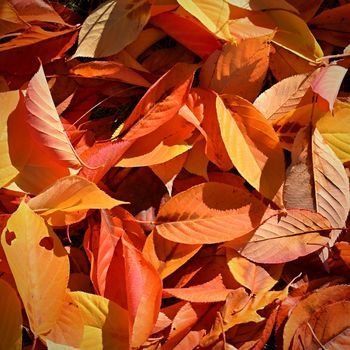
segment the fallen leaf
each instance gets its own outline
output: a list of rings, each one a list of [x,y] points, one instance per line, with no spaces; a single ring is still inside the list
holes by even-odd
[[[2,297],[0,303],[1,316],[0,319],[1,346],[5,349],[14,350],[18,350],[22,349],[22,324],[21,303],[19,299],[15,290],[6,282],[0,279],[0,292]]]
[[[186,191],[180,193],[173,197],[161,207],[156,220],[156,227],[159,234],[165,238],[178,243],[190,244],[217,243],[232,240],[244,236],[260,225],[262,220],[266,219],[270,216],[276,214],[274,211],[268,210],[266,206],[243,188],[236,188],[232,186],[213,182],[195,186]],[[219,232],[217,229],[218,225],[220,228]]]
[[[150,18],[151,2],[147,0],[138,1],[133,3],[127,0],[122,0],[118,1],[112,0],[108,0],[100,5],[97,9],[90,14],[84,22],[80,31],[77,50],[73,57],[92,57],[97,58],[110,56],[119,52],[136,39],[149,19]],[[110,38],[116,38],[114,41]]]
[[[326,218],[317,213],[301,209],[290,209],[285,217],[278,218],[277,216],[272,217],[266,221],[254,231],[253,236],[245,243],[234,248],[242,255],[255,263],[278,264],[290,261],[309,254],[325,247],[329,240],[324,234],[330,232],[331,226]]]
[[[28,204],[30,208],[45,218],[50,225],[57,226],[63,226],[80,220],[89,209],[98,209],[102,208],[109,209],[126,202],[116,200],[109,196],[101,190],[93,183],[79,176],[69,176],[58,180],[50,187],[33,198],[29,200]]]
[[[50,331],[54,326],[59,316],[64,301],[69,274],[69,263],[68,256],[59,239],[50,227],[48,227],[43,219],[32,211],[28,205],[22,202],[18,208],[11,216],[8,221],[1,238],[1,242],[16,283],[17,288],[23,302],[29,321],[31,330],[36,337],[43,335]],[[12,232],[11,240],[8,239]]]

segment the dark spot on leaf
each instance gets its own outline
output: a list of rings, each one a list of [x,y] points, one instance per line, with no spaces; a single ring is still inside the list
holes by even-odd
[[[39,244],[42,248],[43,247],[48,250],[52,250],[54,246],[54,243],[52,237],[46,237],[42,238]]]
[[[14,232],[10,231],[7,230],[5,234],[6,243],[11,246],[12,241],[16,238],[16,236]]]

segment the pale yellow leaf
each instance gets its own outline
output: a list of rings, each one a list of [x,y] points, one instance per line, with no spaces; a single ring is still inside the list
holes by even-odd
[[[289,112],[305,103],[304,101],[311,102],[312,93],[309,88],[312,78],[311,74],[304,73],[304,74],[295,75],[282,80],[260,94],[254,102],[254,106],[269,120],[274,120]]]
[[[31,329],[35,336],[43,335],[50,331],[55,324],[58,318],[64,301],[69,274],[69,262],[67,254],[59,239],[50,227],[48,227],[42,218],[30,209],[28,205],[22,202],[16,211],[11,215],[3,232],[1,238],[1,242],[16,283],[17,288],[23,302],[29,321]]]

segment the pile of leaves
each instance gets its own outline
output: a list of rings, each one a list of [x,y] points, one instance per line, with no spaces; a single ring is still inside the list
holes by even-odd
[[[167,350],[218,349],[343,349],[350,348],[350,244],[349,226],[350,96],[346,91],[350,58],[350,1],[292,0],[127,0],[91,1],[89,15],[84,18],[63,4],[41,0],[1,0],[0,5],[0,319],[0,349]]]

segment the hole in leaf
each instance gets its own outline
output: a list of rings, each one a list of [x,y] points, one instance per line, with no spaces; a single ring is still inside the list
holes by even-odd
[[[53,238],[51,237],[46,237],[42,238],[39,244],[42,248],[43,247],[48,250],[52,250],[54,246]]]
[[[10,231],[7,230],[5,234],[5,239],[7,244],[11,246],[12,241],[16,238],[16,236],[14,232]]]

